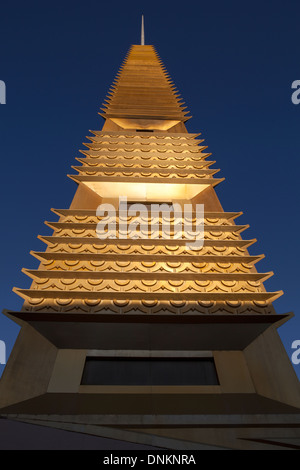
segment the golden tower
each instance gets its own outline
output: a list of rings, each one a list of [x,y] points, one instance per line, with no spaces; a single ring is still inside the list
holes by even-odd
[[[20,312],[5,311],[6,315],[22,327],[0,382],[0,414],[4,417],[25,422],[117,439],[127,442],[172,449],[261,449],[300,448],[300,389],[298,380],[276,330],[291,314],[280,315],[275,312],[273,302],[282,292],[267,292],[263,283],[272,273],[259,273],[255,265],[263,256],[249,254],[248,249],[256,240],[243,239],[242,234],[247,227],[236,222],[241,212],[224,212],[214,188],[224,179],[218,178],[203,139],[187,131],[188,112],[153,46],[142,44],[131,47],[108,94],[101,112],[104,122],[102,130],[93,131],[71,176],[78,188],[68,209],[52,209],[58,220],[46,223],[53,231],[52,235],[39,237],[46,245],[45,251],[32,253],[40,262],[38,269],[23,269],[33,281],[29,289],[14,289],[25,300]],[[191,233],[176,231],[183,221],[175,214],[174,205],[190,208],[187,216],[191,224],[198,222],[196,207],[204,205],[204,244],[193,250],[186,247]],[[159,212],[144,214],[136,237],[129,238],[123,230],[124,225],[138,227],[141,220],[136,204],[149,208],[155,206]],[[99,207],[116,207],[115,214],[99,212]],[[107,223],[107,230],[99,236],[99,222]],[[120,197],[126,198],[125,213],[119,208]],[[171,226],[166,234],[162,228],[167,221]]]

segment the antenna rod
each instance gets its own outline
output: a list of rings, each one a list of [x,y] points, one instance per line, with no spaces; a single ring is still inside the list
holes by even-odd
[[[141,33],[141,45],[145,45],[145,41],[144,26],[144,15],[142,15]]]

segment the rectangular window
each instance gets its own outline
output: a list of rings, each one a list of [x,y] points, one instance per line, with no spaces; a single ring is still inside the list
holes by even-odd
[[[168,358],[110,357],[87,357],[82,378],[81,385],[159,385],[218,385],[219,383],[213,358],[207,357]]]

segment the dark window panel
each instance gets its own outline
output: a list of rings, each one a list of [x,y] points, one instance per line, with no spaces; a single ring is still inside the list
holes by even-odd
[[[87,357],[81,383],[84,385],[217,385],[219,384],[213,358],[142,358],[114,357],[110,358],[96,357]]]

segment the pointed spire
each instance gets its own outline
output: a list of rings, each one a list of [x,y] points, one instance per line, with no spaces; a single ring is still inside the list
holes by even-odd
[[[145,41],[144,26],[144,15],[142,15],[141,31],[141,45],[145,45]]]
[[[177,90],[172,81],[162,67],[161,62],[153,46],[149,45],[146,46],[142,41],[142,45],[132,45],[122,68],[112,83],[102,109],[100,110],[104,112],[105,119],[109,118],[134,119],[161,119],[165,120],[186,122],[189,118],[183,107],[184,103],[179,99]]]

